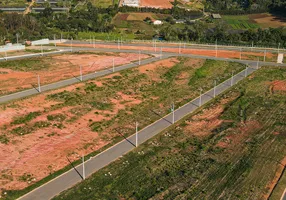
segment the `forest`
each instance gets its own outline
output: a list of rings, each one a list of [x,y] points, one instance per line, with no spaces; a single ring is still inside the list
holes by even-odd
[[[286,45],[286,32],[285,27],[278,28],[239,30],[232,30],[222,22],[216,22],[211,25],[204,20],[199,20],[194,23],[191,19],[202,17],[202,13],[197,11],[189,11],[178,7],[175,0],[172,9],[139,8],[127,7],[118,7],[118,5],[111,6],[107,8],[94,7],[90,2],[86,4],[85,9],[76,9],[72,6],[68,13],[53,13],[52,9],[48,7],[41,13],[32,13],[25,15],[14,13],[0,13],[0,42],[3,43],[7,40],[16,42],[16,33],[22,40],[32,40],[47,37],[51,38],[54,34],[59,35],[63,32],[70,38],[75,38],[79,32],[104,32],[106,33],[118,31],[112,21],[115,15],[119,12],[123,13],[132,12],[150,12],[154,13],[167,14],[171,15],[173,19],[185,19],[186,23],[179,27],[167,22],[163,26],[159,28],[158,34],[153,36],[159,36],[165,40],[176,40],[202,42],[212,42],[217,41],[222,43],[241,44],[250,44],[276,46],[280,43],[284,48]],[[239,0],[206,0],[206,10],[213,10],[220,13],[226,13],[230,11],[234,14],[246,13],[250,12],[253,13],[263,11],[274,12],[279,14],[286,13],[286,2],[282,0],[258,0],[254,2],[249,0],[245,1]]]

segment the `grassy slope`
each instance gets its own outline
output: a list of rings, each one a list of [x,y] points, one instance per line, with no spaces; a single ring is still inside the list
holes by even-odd
[[[132,134],[134,130],[130,128],[130,124],[137,118],[141,127],[146,126],[160,117],[153,112],[154,111],[163,115],[169,112],[169,104],[174,100],[177,107],[198,96],[199,92],[198,88],[203,85],[203,90],[209,90],[213,85],[213,81],[216,77],[220,83],[231,75],[232,70],[239,71],[244,69],[244,65],[236,63],[231,63],[219,61],[208,60],[199,65],[192,64],[192,59],[180,58],[180,62],[169,69],[163,66],[151,73],[160,78],[158,81],[150,80],[150,77],[145,74],[139,73],[138,69],[125,70],[116,75],[112,78],[100,78],[104,83],[104,87],[98,87],[94,84],[86,83],[85,86],[79,88],[74,91],[57,93],[48,97],[61,102],[50,109],[56,110],[68,106],[76,105],[77,117],[67,118],[60,122],[67,126],[69,122],[75,121],[75,120],[93,109],[98,110],[109,110],[113,107],[109,100],[111,98],[116,98],[117,92],[122,92],[126,94],[136,94],[138,99],[143,101],[140,105],[129,106],[111,118],[100,123],[90,121],[90,128],[94,131],[99,132],[103,139],[108,139],[111,144],[123,139],[120,135],[114,131],[115,127],[126,136]],[[8,192],[10,200],[30,190],[40,184],[36,184],[22,191]],[[32,130],[40,128],[31,122],[20,126]],[[181,79],[180,76],[183,72],[187,74],[185,81],[178,83]],[[27,116],[17,121],[21,122],[26,121]],[[46,181],[55,176],[52,175],[44,180]],[[57,174],[57,175],[70,168],[69,165],[66,169]],[[103,130],[110,135],[102,134]],[[187,63],[191,61],[191,65]],[[111,140],[107,138],[113,137]],[[79,100],[82,103],[78,104]],[[73,112],[75,108],[70,111]]]
[[[145,199],[149,198],[158,199],[190,199],[196,197],[196,199],[216,199],[220,197],[224,199],[261,199],[261,195],[264,194],[266,185],[273,179],[279,161],[286,155],[286,150],[285,146],[286,138],[285,132],[286,128],[286,110],[285,106],[286,98],[285,93],[276,92],[272,93],[269,89],[268,82],[274,80],[286,80],[286,69],[271,68],[258,71],[250,80],[244,81],[233,89],[217,99],[214,105],[206,106],[212,108],[222,99],[233,98],[230,102],[226,104],[220,118],[231,122],[231,126],[224,123],[210,132],[212,133],[206,136],[194,136],[194,132],[187,129],[187,120],[182,122],[174,128],[168,130],[147,142],[121,159],[104,168],[82,183],[63,193],[54,199],[121,199]],[[219,147],[217,143],[225,143],[225,148]],[[188,120],[192,121],[194,119],[188,116]],[[169,137],[166,133],[172,134]],[[110,171],[112,176],[108,175]]]

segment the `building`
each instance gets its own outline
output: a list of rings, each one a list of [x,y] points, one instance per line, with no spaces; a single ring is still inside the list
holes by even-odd
[[[221,15],[219,14],[212,14],[212,18],[215,19],[222,19]]]
[[[156,20],[152,23],[155,25],[162,25],[163,23],[163,22],[159,20]]]
[[[138,7],[139,7],[140,2],[139,1],[141,0],[123,0],[122,5],[123,6]]]

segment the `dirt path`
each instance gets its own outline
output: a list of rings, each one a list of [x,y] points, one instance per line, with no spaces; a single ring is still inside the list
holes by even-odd
[[[31,9],[35,2],[35,0],[32,0],[32,1],[29,6],[28,6],[24,12],[24,16],[25,15],[31,12]]]

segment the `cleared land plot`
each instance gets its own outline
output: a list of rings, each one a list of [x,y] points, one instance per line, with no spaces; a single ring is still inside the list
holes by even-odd
[[[146,7],[161,8],[172,8],[173,6],[171,2],[174,2],[174,0],[141,0],[140,2],[140,6],[142,7]]]
[[[257,71],[230,91],[221,96],[214,102],[206,106],[195,114],[188,117],[180,123],[165,131],[107,167],[99,171],[83,182],[73,188],[66,191],[54,199],[138,199],[244,199],[250,199],[259,200],[270,191],[269,183],[274,179],[280,166],[279,162],[286,156],[286,150],[285,146],[286,140],[286,109],[285,105],[286,97],[285,90],[280,89],[285,83],[286,69],[268,67]],[[278,88],[276,82],[279,82]]]
[[[266,13],[262,14],[255,14],[249,15],[249,19],[250,19],[259,25],[260,27],[265,28],[273,27],[274,28],[281,27],[285,27],[286,25],[286,18],[284,18],[280,16],[276,16]]]
[[[183,105],[199,95],[199,87],[206,91],[213,87],[214,78],[221,82],[230,77],[233,70],[237,72],[245,68],[243,64],[219,61],[181,58],[171,58],[134,69],[127,70],[84,83],[81,83],[58,90],[22,100],[2,105],[0,109],[0,142],[1,159],[0,166],[1,188],[13,190],[22,189],[66,166],[70,167],[67,157],[72,161],[78,160],[82,154],[88,154],[111,145],[121,140],[134,132],[134,126],[135,120],[139,122],[141,128],[150,124],[169,112],[171,102],[175,101],[176,107]],[[7,192],[12,195],[17,193]]]
[[[181,53],[184,54],[190,54],[206,56],[211,56],[215,57],[216,55],[216,51],[214,46],[213,49],[184,49],[182,43],[181,49]],[[246,51],[244,50],[243,49],[241,58],[245,60],[258,60],[258,57],[260,61],[264,60],[264,52],[251,52],[250,50]],[[226,58],[232,58],[239,59],[240,57],[240,51],[239,49],[231,50],[222,50],[218,49],[218,53],[217,57]],[[140,50],[155,52],[159,52],[160,50],[160,46],[159,43],[155,51],[154,47],[143,46],[137,47],[139,46],[131,46],[125,45],[120,47],[120,49],[137,50],[140,48]],[[266,52],[266,61],[270,61],[275,62],[277,61],[277,52]],[[166,47],[162,48],[162,52],[166,52],[179,53],[179,45],[177,45],[177,48],[170,48]],[[116,45],[108,45],[96,44],[95,48],[108,48],[112,49],[116,48],[117,50],[118,46]],[[79,47],[93,47],[93,45],[91,44],[75,44],[72,46]],[[70,44],[58,44],[58,46],[70,46]],[[286,54],[284,54],[285,58]]]
[[[28,88],[37,87],[37,75],[40,75],[42,85],[74,77],[79,77],[80,73],[80,66],[82,66],[82,73],[85,74],[95,72],[103,69],[112,67],[113,63],[113,57],[115,61],[115,65],[121,65],[129,63],[138,60],[138,54],[110,53],[105,54],[101,53],[83,52],[84,53],[69,54],[65,54],[52,56],[32,58],[20,60],[1,62],[0,65],[0,95],[2,95],[13,92],[23,90]],[[142,54],[142,59],[149,57],[150,56]]]
[[[240,30],[243,29],[255,29],[260,27],[260,26],[250,19],[249,15],[242,15],[232,16],[224,15],[222,18],[234,29]]]

